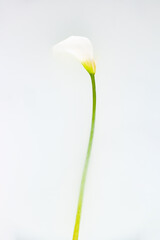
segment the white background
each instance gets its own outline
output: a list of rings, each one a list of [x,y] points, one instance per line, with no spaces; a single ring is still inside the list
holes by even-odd
[[[0,0],[0,240],[71,240],[74,224],[81,175],[84,162],[90,127],[92,99],[90,77],[79,62],[69,56],[53,56],[51,48],[54,44],[72,35],[86,36],[92,41],[97,65],[96,81],[97,89],[97,113],[94,143],[87,180],[80,232],[80,240],[160,240],[160,234],[160,96],[160,2],[155,0],[102,0],[61,1],[55,0]]]

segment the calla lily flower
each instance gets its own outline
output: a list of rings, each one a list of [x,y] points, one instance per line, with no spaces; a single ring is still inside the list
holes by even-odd
[[[67,40],[62,41],[53,47],[53,50],[59,52],[64,52],[68,53],[72,55],[81,62],[81,63],[88,72],[88,73],[93,74],[95,74],[96,70],[96,66],[95,61],[93,55],[93,48],[91,43],[89,39],[85,37],[76,36],[72,36],[66,39]]]
[[[83,170],[81,182],[80,187],[77,211],[74,229],[73,236],[73,240],[78,240],[80,223],[82,209],[84,193],[85,186],[87,174],[89,163],[92,146],[94,131],[95,122],[96,108],[96,91],[95,78],[96,66],[95,61],[93,55],[93,48],[91,43],[89,39],[85,37],[76,36],[72,36],[54,46],[53,49],[55,51],[62,52],[66,52],[72,55],[78,59],[90,75],[91,79],[92,87],[93,102],[92,109],[92,116],[90,133],[87,151],[85,162]]]

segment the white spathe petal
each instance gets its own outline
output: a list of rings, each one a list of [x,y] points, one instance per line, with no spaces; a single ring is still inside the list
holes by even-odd
[[[62,41],[54,46],[53,49],[55,51],[61,52],[65,52],[70,54],[77,58],[82,64],[89,73],[95,73],[95,68],[96,68],[94,59],[93,54],[93,48],[91,43],[89,39],[85,37],[76,36],[72,36],[66,39],[67,40]]]
[[[90,60],[93,59],[93,48],[91,43],[89,39],[85,37],[76,36],[72,36],[54,46],[54,50],[59,51],[64,51],[69,53],[75,56],[81,62],[86,60]]]

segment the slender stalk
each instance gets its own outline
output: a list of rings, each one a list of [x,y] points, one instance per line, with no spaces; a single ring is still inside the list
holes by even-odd
[[[89,163],[90,155],[92,147],[93,138],[94,132],[95,121],[96,109],[96,91],[95,80],[95,76],[94,74],[90,74],[92,86],[93,101],[92,112],[92,117],[90,133],[89,141],[88,146],[86,158],[84,168],[83,170],[81,182],[79,196],[77,210],[76,218],[75,223],[74,231],[73,236],[73,240],[78,240],[79,232],[80,223],[81,215],[83,200],[85,185],[87,173]]]

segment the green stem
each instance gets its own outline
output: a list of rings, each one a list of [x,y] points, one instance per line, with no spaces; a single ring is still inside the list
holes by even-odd
[[[95,76],[94,74],[90,74],[92,85],[93,102],[92,111],[92,119],[90,133],[89,141],[88,146],[86,158],[84,167],[81,182],[79,196],[77,210],[75,225],[74,230],[73,236],[73,240],[78,240],[79,232],[80,221],[81,217],[81,213],[83,200],[85,185],[87,173],[89,162],[92,145],[94,132],[95,121],[96,107],[96,91],[95,80]]]

